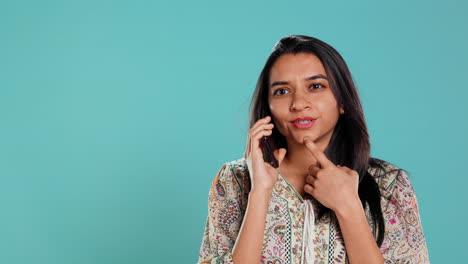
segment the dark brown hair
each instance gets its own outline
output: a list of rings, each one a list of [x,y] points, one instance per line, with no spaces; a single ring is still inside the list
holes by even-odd
[[[339,105],[343,105],[344,114],[340,116],[333,133],[330,143],[324,152],[327,157],[335,164],[349,167],[359,173],[359,196],[364,208],[368,205],[374,222],[378,228],[377,244],[380,248],[383,241],[385,228],[380,202],[381,196],[377,183],[367,170],[369,166],[377,166],[382,160],[370,157],[370,145],[369,138],[361,104],[352,76],[342,56],[330,45],[316,38],[302,35],[292,35],[283,38],[276,43],[259,77],[250,108],[250,128],[259,120],[267,115],[272,116],[269,107],[268,99],[269,79],[272,66],[281,55],[286,54],[308,53],[313,54],[320,59],[326,71],[332,91]],[[271,137],[278,148],[287,148],[287,143],[285,138],[277,129],[275,124]],[[319,219],[326,214],[334,215],[333,211],[321,204],[318,215]],[[374,238],[376,235],[376,228],[374,228]]]

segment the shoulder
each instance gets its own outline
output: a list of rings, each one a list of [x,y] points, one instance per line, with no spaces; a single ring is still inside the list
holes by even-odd
[[[382,212],[385,225],[385,237],[383,243],[380,248],[384,258],[392,263],[429,263],[427,248],[420,216],[417,197],[414,189],[409,179],[407,171],[383,160],[373,160],[379,163],[368,170],[376,180],[380,188],[382,196]]]
[[[231,161],[227,162],[227,164],[231,171],[233,176],[239,185],[240,188],[243,193],[247,193],[248,194],[250,190],[250,177],[247,165],[245,158],[242,157]]]
[[[221,193],[225,192],[246,193],[248,194],[250,187],[250,179],[248,173],[246,162],[244,158],[240,158],[234,160],[228,161],[223,164],[216,175],[215,179],[213,181],[212,186],[215,191]]]
[[[406,170],[399,167],[387,161],[381,159],[375,158],[371,158],[369,164],[368,171],[378,184],[380,191],[383,196],[387,196],[391,194],[397,186],[401,189],[405,189],[410,191],[414,191],[409,180],[408,172]]]

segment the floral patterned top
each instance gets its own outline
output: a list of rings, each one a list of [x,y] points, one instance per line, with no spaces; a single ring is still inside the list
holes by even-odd
[[[268,264],[306,263],[311,264],[340,263],[349,263],[339,225],[335,217],[327,214],[319,220],[314,217],[318,212],[317,201],[313,199],[305,199],[285,180],[280,171],[267,210],[263,247],[261,255],[261,263]],[[369,167],[368,171],[374,178],[380,187],[381,197],[381,205],[385,223],[385,231],[384,240],[380,250],[387,264],[401,263],[410,264],[417,263],[430,264],[428,252],[419,214],[417,198],[406,172],[387,162],[383,161],[380,167]],[[224,163],[212,183],[208,197],[208,214],[197,263],[214,263],[233,264],[232,255],[232,250],[242,223],[247,204],[250,187],[250,180],[245,158]],[[371,229],[375,228],[367,205],[365,213]]]

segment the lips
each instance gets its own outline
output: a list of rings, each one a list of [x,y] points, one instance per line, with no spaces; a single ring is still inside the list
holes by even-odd
[[[317,120],[311,117],[300,117],[298,118],[297,118],[292,121],[291,122],[295,128],[302,129],[307,129],[311,127],[315,122]],[[299,122],[299,121],[303,121],[304,122]]]
[[[309,117],[301,117],[297,118],[290,122],[294,122],[292,123],[300,121],[311,120],[311,121],[315,120],[315,118]]]

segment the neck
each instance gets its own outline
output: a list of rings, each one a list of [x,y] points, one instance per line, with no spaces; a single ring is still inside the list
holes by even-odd
[[[317,164],[317,160],[310,151],[305,144],[303,144],[294,140],[290,140],[288,143],[288,150],[285,157],[282,162],[281,166],[282,168],[296,172],[292,175],[297,175],[297,177],[305,177],[308,173],[308,169],[310,165]],[[318,140],[314,142],[319,149],[324,152],[329,143],[330,139],[329,138],[326,140]]]

